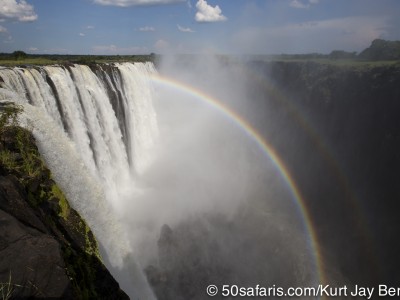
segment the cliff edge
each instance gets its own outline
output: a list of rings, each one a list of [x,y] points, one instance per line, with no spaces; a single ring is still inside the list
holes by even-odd
[[[129,299],[103,264],[99,255],[97,243],[89,227],[76,211],[70,207],[62,192],[51,177],[51,173],[45,165],[41,158],[32,135],[29,131],[18,126],[16,119],[21,108],[7,104],[0,107],[0,250],[0,293],[4,299],[36,298],[69,299]]]

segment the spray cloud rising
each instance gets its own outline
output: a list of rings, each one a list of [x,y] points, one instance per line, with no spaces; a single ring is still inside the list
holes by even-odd
[[[207,103],[212,97],[235,110],[246,114],[250,101],[246,87],[246,72],[241,64],[225,61],[219,57],[204,56],[197,59],[193,57],[166,58],[157,71],[151,63],[104,65],[91,68],[81,65],[19,69],[1,69],[0,75],[5,81],[1,98],[24,102],[27,120],[33,127],[41,150],[57,180],[74,206],[89,223],[103,248],[107,264],[123,287],[132,297],[174,299],[202,299],[207,284],[255,284],[265,282],[287,285],[315,283],[317,279],[308,238],[285,184],[272,164],[240,128],[232,117],[212,109]],[[202,97],[195,97],[193,90],[200,90]],[[167,278],[168,287],[160,278]]]

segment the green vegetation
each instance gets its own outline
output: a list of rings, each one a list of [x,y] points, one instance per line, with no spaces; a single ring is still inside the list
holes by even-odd
[[[23,60],[16,60],[11,57],[2,57],[0,60],[0,65],[8,67],[26,65],[49,65],[62,63],[62,61],[47,59],[49,58],[39,57],[30,57]]]
[[[0,151],[0,164],[4,166],[7,169],[14,169],[17,167],[15,154],[13,153],[7,149],[2,150],[4,151]]]
[[[97,298],[96,285],[97,271],[100,267],[101,261],[97,243],[93,234],[86,223],[75,210],[71,208],[64,194],[51,177],[50,172],[41,158],[33,137],[30,131],[18,126],[18,117],[22,111],[22,107],[10,102],[0,104],[0,175],[14,175],[26,192],[28,204],[36,210],[41,219],[60,242],[67,273],[70,278],[76,295],[81,299],[92,299]],[[11,282],[6,284],[0,284],[0,294],[2,293],[4,299],[9,299],[13,286]]]
[[[348,59],[334,59],[336,60],[326,58],[314,59],[303,59],[283,58],[281,56],[267,59],[261,59],[264,61],[271,61],[294,62],[299,62],[303,63],[305,62],[321,64],[327,65],[331,65],[344,68],[353,68],[366,69],[384,66],[396,66],[400,67],[400,61],[393,61],[387,60],[383,61],[368,61]]]
[[[21,51],[14,51],[12,54],[15,60],[21,60],[26,59],[27,55],[25,52]]]
[[[89,64],[102,63],[125,62],[138,62],[155,61],[158,57],[153,53],[146,55],[115,55],[111,56],[107,55],[45,55],[27,54],[22,51],[16,51],[10,54],[6,53],[0,53],[0,66],[10,66],[33,65],[46,65],[61,64],[70,63]]]
[[[254,60],[267,61],[299,62],[310,62],[333,65],[341,67],[347,67],[366,68],[384,66],[395,65],[400,66],[400,41],[388,41],[377,39],[372,42],[370,47],[367,48],[358,54],[355,52],[348,52],[341,50],[335,50],[328,54],[313,53],[305,54],[292,54],[270,55],[260,55],[253,57]]]
[[[371,46],[367,48],[360,53],[358,57],[364,60],[371,60],[375,61],[380,60],[400,60],[400,41],[388,41],[381,39],[375,39],[371,44]]]
[[[357,55],[357,53],[355,52],[348,52],[341,50],[334,50],[329,54],[329,58],[332,59],[356,59]]]
[[[11,103],[1,105],[0,110],[0,135],[3,142],[0,149],[0,162],[8,171],[16,173],[24,174],[23,181],[37,176],[39,171],[45,167],[36,148],[32,140],[32,137],[29,131],[18,126],[18,116],[22,111],[22,107]]]
[[[70,212],[70,207],[66,198],[65,197],[63,193],[57,185],[52,185],[51,194],[51,198],[59,199],[59,202],[58,202],[60,209],[60,211],[58,215],[65,220],[67,220],[69,216]]]
[[[21,184],[25,187],[32,207],[40,207],[45,202],[50,201],[58,203],[56,210],[58,216],[63,218],[68,223],[72,210],[65,196],[61,190],[51,178],[51,174],[45,165],[35,144],[34,138],[28,130],[18,126],[18,116],[22,111],[22,107],[12,103],[8,103],[0,106],[0,165],[7,173],[16,175],[20,180]],[[81,218],[78,226],[74,225],[74,229],[86,236],[90,229]],[[91,242],[87,242],[87,252],[91,254],[95,253],[98,257],[98,252],[94,248],[98,247]],[[47,184],[41,183],[43,180]]]
[[[353,66],[364,67],[394,64],[400,61],[400,41],[388,41],[380,39],[372,41],[371,46],[362,51],[358,54],[355,52],[349,52],[341,50],[334,50],[328,54],[315,53],[299,54],[261,55],[249,56],[252,60],[275,61],[309,61],[326,64],[330,64],[342,66]],[[15,51],[11,54],[5,53],[0,53],[0,66],[46,65],[76,63],[89,65],[101,63],[132,62],[144,62],[149,61],[157,63],[160,57],[153,53],[146,55],[67,55],[27,54],[22,51]],[[198,55],[186,55],[184,54],[179,56],[184,60],[189,60],[194,59]],[[219,59],[229,62],[232,56],[226,55],[218,55]]]
[[[9,126],[16,126],[17,124],[18,115],[22,112],[22,107],[15,104],[9,103],[2,103],[0,107],[1,111],[0,118],[0,134]]]

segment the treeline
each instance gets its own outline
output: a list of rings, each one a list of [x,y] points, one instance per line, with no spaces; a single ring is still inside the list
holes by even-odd
[[[381,39],[376,39],[372,41],[370,46],[359,53],[355,52],[349,52],[341,50],[335,50],[328,54],[315,53],[303,54],[285,54],[279,55],[280,58],[287,59],[330,59],[334,60],[341,59],[362,60],[369,61],[383,61],[400,60],[400,41],[389,41]]]
[[[102,62],[109,62],[128,61],[137,62],[154,61],[157,56],[153,53],[146,55],[74,55],[52,54],[28,54],[22,51],[15,51],[12,53],[0,53],[0,61],[9,61],[11,60],[23,62],[24,60],[35,59],[43,59],[52,61],[57,62],[61,62],[82,63],[86,64]]]
[[[371,44],[371,46],[362,51],[358,56],[360,58],[366,60],[400,60],[400,41],[389,41],[381,39],[375,39]]]
[[[269,57],[283,59],[307,59],[305,60],[320,59],[341,60],[345,59],[352,60],[375,61],[393,61],[400,60],[400,41],[389,41],[381,39],[374,39],[370,46],[359,53],[355,52],[349,52],[341,50],[334,50],[328,54],[315,53],[303,54],[294,54],[266,55]],[[0,64],[5,61],[14,61],[23,63],[23,61],[31,59],[42,59],[56,63],[69,63],[67,62],[86,64],[108,62],[117,62],[121,61],[142,62],[149,61],[156,62],[158,55],[153,53],[146,55],[74,55],[52,54],[28,54],[22,51],[15,51],[12,53],[0,53]]]

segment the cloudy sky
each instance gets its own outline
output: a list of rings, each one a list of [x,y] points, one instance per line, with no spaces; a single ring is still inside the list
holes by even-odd
[[[250,54],[329,52],[335,49],[351,51],[359,51],[368,46],[373,39],[378,38],[393,40],[400,39],[400,0],[395,0],[0,0],[0,52],[9,52],[20,50],[31,53],[90,54],[129,54],[166,53],[217,53]]]

